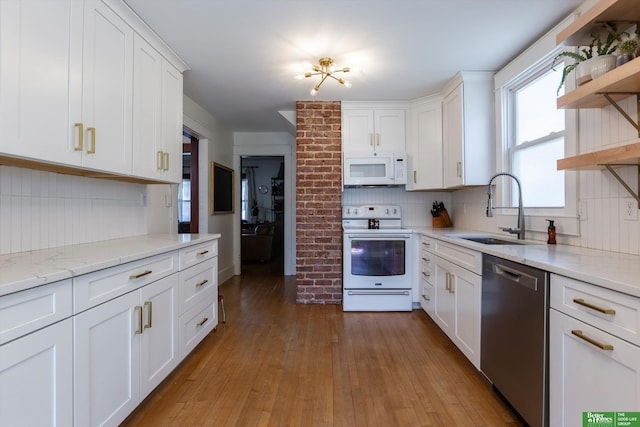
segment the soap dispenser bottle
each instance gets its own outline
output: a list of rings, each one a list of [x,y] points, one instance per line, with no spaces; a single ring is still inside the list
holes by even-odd
[[[548,230],[548,237],[547,244],[556,244],[556,228],[554,225],[554,220],[552,220],[546,219],[549,223]]]

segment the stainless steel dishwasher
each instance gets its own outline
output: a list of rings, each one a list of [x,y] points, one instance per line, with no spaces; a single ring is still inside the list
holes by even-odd
[[[493,384],[495,388],[531,427],[548,426],[548,300],[548,273],[537,269],[493,256],[483,254],[481,341],[481,370]]]

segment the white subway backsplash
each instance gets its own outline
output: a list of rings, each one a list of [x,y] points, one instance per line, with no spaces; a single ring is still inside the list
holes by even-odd
[[[146,191],[146,185],[66,175],[41,171],[4,166],[0,166],[0,254],[5,254],[112,239],[122,237],[146,234],[147,220],[144,202]]]

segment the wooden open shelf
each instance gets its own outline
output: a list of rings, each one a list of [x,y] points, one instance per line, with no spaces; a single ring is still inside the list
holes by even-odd
[[[590,169],[598,169],[606,165],[640,165],[640,142],[593,152],[565,158],[557,160],[557,170],[563,170]]]
[[[586,83],[558,98],[557,101],[557,108],[564,109],[591,108],[601,108],[610,105],[606,98],[601,94],[606,93],[610,94],[614,100],[619,101],[636,93],[640,93],[640,57],[612,70],[597,78]],[[640,10],[640,3],[638,6]]]
[[[574,22],[569,25],[556,36],[556,45],[581,46],[585,46],[589,44],[591,39],[591,33],[598,25],[598,23],[605,21],[631,22],[640,21],[640,6],[637,0],[600,0],[598,3],[578,17]]]

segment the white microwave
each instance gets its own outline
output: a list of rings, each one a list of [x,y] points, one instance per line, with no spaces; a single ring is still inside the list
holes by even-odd
[[[349,153],[347,152],[343,154],[343,186],[378,186],[403,185],[407,183],[406,158],[406,153],[378,153],[374,154],[362,153]]]

